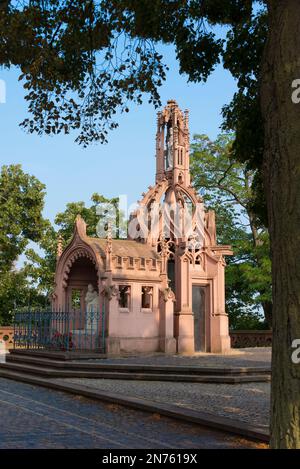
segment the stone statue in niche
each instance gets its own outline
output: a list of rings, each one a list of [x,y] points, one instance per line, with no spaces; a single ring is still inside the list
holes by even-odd
[[[97,330],[99,318],[99,296],[97,292],[95,290],[92,284],[89,284],[87,290],[86,297],[85,295],[86,313],[86,327],[92,329]]]
[[[166,169],[172,169],[173,167],[173,129],[172,127],[168,127],[167,131],[166,142]]]

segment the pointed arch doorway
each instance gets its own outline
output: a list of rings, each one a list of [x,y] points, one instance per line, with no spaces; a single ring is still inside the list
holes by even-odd
[[[80,257],[73,263],[69,273],[67,281],[66,298],[66,306],[67,310],[78,311],[85,311],[86,307],[85,301],[85,297],[87,290],[88,285],[91,284],[97,292],[98,290],[98,280],[97,271],[93,262],[87,257]]]

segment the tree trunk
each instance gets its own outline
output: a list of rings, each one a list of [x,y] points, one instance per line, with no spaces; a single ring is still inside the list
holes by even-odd
[[[267,198],[272,261],[273,305],[273,340],[272,363],[271,418],[271,448],[300,448],[300,364],[292,364],[293,340],[300,337],[300,267],[299,263],[300,243],[300,105],[292,102],[292,81],[300,78],[300,9],[299,0],[268,0],[269,18],[269,36],[265,48],[262,66],[261,89],[261,108],[264,121],[265,139],[264,170],[264,182]]]
[[[264,313],[265,320],[267,324],[270,329],[272,328],[272,315],[273,305],[271,301],[264,301],[261,303]],[[263,293],[265,292],[260,292]]]

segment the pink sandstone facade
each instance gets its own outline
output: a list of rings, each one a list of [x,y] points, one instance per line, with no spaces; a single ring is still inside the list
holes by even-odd
[[[79,308],[86,310],[85,299],[88,285],[92,285],[99,295],[99,311],[104,311],[106,353],[111,354],[120,354],[124,352],[142,353],[156,351],[168,353],[193,353],[197,351],[223,353],[230,349],[228,317],[225,311],[224,256],[233,254],[230,247],[217,245],[214,212],[205,210],[203,202],[191,184],[189,166],[189,140],[188,113],[181,111],[172,99],[158,115],[156,145],[156,181],[143,196],[138,209],[131,215],[128,239],[113,239],[109,229],[106,238],[89,237],[86,233],[86,224],[79,215],[76,220],[73,238],[63,251],[59,243],[55,281],[54,308],[67,310],[72,302],[73,291],[79,292]]]

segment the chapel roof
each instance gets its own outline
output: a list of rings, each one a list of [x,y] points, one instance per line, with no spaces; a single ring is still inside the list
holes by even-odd
[[[112,239],[112,254],[123,257],[146,258],[156,259],[160,259],[159,254],[152,248],[147,244],[142,243],[134,240],[122,239]],[[87,237],[85,240],[90,246],[104,258],[106,255],[105,250],[107,243],[107,239]]]

